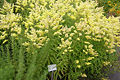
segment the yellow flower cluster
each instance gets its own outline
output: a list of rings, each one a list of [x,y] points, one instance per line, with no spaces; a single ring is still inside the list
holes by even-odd
[[[79,59],[74,62],[78,65],[77,66],[77,68],[81,68],[84,65],[88,65],[88,66],[92,64],[92,62],[87,62],[93,60],[97,57],[98,57],[100,53],[97,48],[99,48],[99,44],[96,44],[101,42],[101,46],[103,44],[107,49],[105,53],[104,54],[108,53],[112,53],[116,50],[114,50],[115,45],[119,45],[120,43],[120,36],[115,35],[120,31],[119,17],[112,17],[106,18],[103,14],[103,9],[97,7],[96,9],[97,3],[94,1],[88,0],[85,2],[81,2],[81,0],[70,0],[17,0],[17,5],[12,5],[7,3],[9,5],[4,4],[4,8],[1,10],[2,14],[0,14],[0,29],[2,29],[5,31],[1,32],[0,33],[3,35],[0,35],[0,40],[3,40],[8,35],[7,32],[9,29],[11,32],[13,37],[17,37],[18,35],[23,34],[24,38],[26,38],[26,41],[24,41],[23,45],[29,47],[26,49],[30,50],[29,45],[32,45],[39,49],[40,48],[46,44],[51,40],[54,39],[60,43],[55,48],[59,50],[58,55],[59,53],[66,54],[67,52],[68,56],[70,53],[77,57],[81,54],[85,56],[85,60],[82,64],[78,64],[80,62]],[[88,76],[86,74],[82,74],[83,78]],[[15,6],[15,12],[13,12],[14,6]],[[108,63],[103,63],[106,64]]]
[[[88,76],[84,73],[82,74],[81,72],[81,77],[86,77]]]
[[[111,63],[106,61],[102,63],[105,65],[103,66],[106,66],[110,64]]]

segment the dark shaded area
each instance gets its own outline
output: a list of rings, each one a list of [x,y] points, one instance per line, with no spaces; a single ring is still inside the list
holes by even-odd
[[[109,75],[110,80],[120,80],[120,71],[119,73],[120,69],[119,67],[117,70],[117,71]],[[119,56],[120,54],[120,47],[116,47],[118,48],[116,49]],[[119,65],[120,63],[120,56],[119,58]]]
[[[15,0],[5,0],[10,3],[15,3],[17,1]],[[0,0],[0,9],[3,5],[4,3],[4,0]]]
[[[120,80],[120,72],[114,72],[116,73],[112,74],[109,76],[110,80]]]

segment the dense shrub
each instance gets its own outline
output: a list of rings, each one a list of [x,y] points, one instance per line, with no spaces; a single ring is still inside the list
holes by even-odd
[[[9,60],[10,64],[6,62],[2,55],[0,57],[2,59],[0,65],[3,61],[3,63],[10,66],[12,77],[11,75],[10,79],[23,80],[37,80],[42,77],[40,75],[46,76],[50,77],[50,73],[46,72],[48,64],[57,64],[57,70],[54,74],[54,80],[60,79],[65,80],[74,80],[78,79],[82,77],[87,77],[90,79],[99,79],[103,76],[101,70],[105,66],[112,64],[114,57],[113,52],[115,55],[115,45],[120,45],[120,37],[117,35],[120,30],[119,17],[113,17],[106,18],[103,14],[103,8],[98,8],[96,2],[90,0],[83,2],[80,0],[17,0],[16,4],[12,4],[5,2],[4,6],[0,10],[0,39],[2,47],[8,45],[8,50],[1,48],[1,54],[3,54],[7,57],[4,51],[8,52],[10,56]],[[3,67],[0,71],[6,70]],[[2,78],[2,80],[7,80],[7,78]],[[5,73],[9,76],[11,74]]]

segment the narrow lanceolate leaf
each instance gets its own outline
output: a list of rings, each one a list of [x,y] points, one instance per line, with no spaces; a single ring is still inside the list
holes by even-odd
[[[23,46],[22,48],[22,44],[17,50],[19,51],[18,54],[19,55],[18,58],[18,64],[17,71],[16,80],[20,80],[24,79],[25,65],[24,51]],[[21,44],[22,43],[22,39],[19,39],[19,44]],[[17,48],[17,45],[16,46]]]

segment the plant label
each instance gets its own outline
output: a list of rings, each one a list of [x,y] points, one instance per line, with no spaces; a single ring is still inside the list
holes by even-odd
[[[49,72],[57,70],[56,64],[51,64],[53,65],[48,65],[48,70]]]

